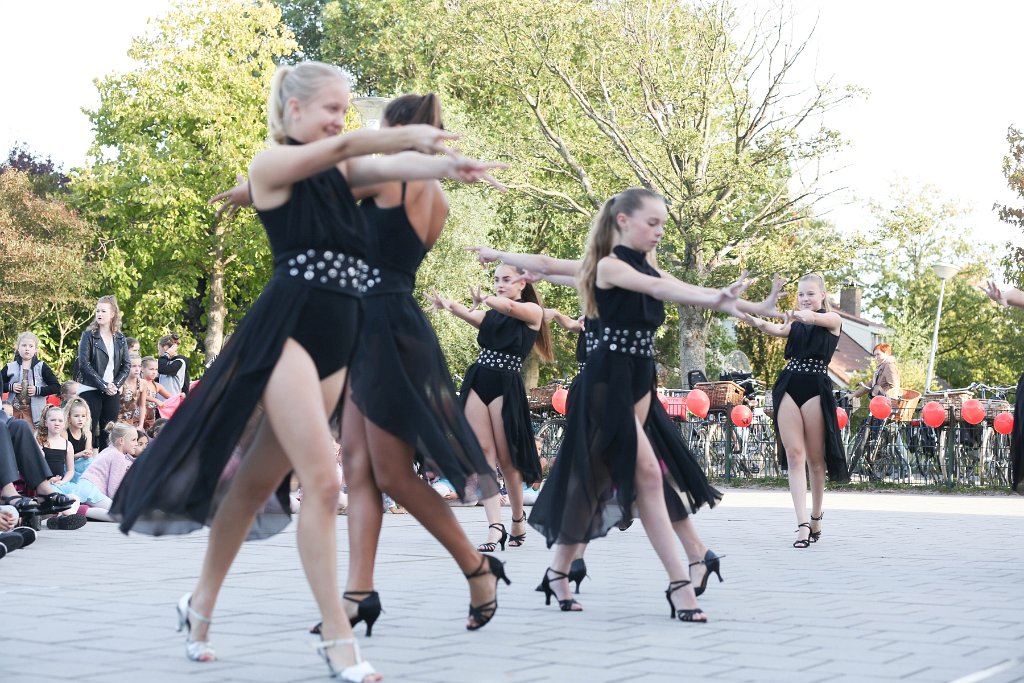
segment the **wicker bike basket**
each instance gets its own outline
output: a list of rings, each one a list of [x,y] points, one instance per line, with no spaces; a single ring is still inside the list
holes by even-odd
[[[715,410],[726,410],[734,406],[742,404],[745,395],[742,387],[734,382],[728,381],[697,383],[693,388],[704,391],[708,396],[710,400],[710,409]]]
[[[920,392],[909,390],[904,392],[900,398],[896,399],[890,399],[892,410],[892,420],[896,422],[908,422],[912,420],[921,397]]]
[[[533,388],[529,390],[528,397],[529,409],[532,411],[543,411],[552,409],[552,398],[554,394],[561,386],[558,382]]]
[[[954,391],[926,393],[920,398],[924,403],[935,402],[939,402],[945,408],[947,416],[945,422],[949,421],[951,414],[955,422],[961,420],[961,410],[964,401],[973,398],[973,392],[966,390],[952,390]]]

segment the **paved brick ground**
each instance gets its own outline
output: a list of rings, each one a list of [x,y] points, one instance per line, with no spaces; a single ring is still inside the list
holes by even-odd
[[[534,591],[550,556],[533,533],[524,547],[498,554],[507,563],[513,586],[501,589],[499,616],[483,630],[472,634],[463,629],[468,592],[454,564],[410,517],[386,515],[377,583],[386,609],[371,639],[362,638],[364,653],[392,681],[599,683],[626,680],[660,683],[697,680],[814,682],[819,681],[1024,681],[1024,498],[829,493],[822,542],[804,551],[791,549],[794,525],[786,492],[731,490],[720,508],[698,515],[698,525],[710,546],[724,555],[724,584],[713,583],[701,603],[712,622],[697,626],[669,620],[663,592],[666,581],[639,525],[595,543],[587,556],[593,577],[583,583],[584,613],[563,614]],[[0,681],[71,679],[91,683],[154,681],[325,681],[325,675],[304,631],[318,619],[294,549],[294,529],[244,548],[230,576],[215,617],[214,642],[221,660],[205,666],[185,661],[181,637],[173,631],[175,600],[194,585],[205,543],[205,533],[173,538],[122,537],[111,524],[91,523],[77,532],[43,531],[36,545],[0,561],[0,595],[5,616],[0,632]],[[484,530],[482,508],[455,510],[459,520],[479,538]],[[339,537],[344,540],[346,517],[338,517]],[[341,571],[348,558],[342,541]]]

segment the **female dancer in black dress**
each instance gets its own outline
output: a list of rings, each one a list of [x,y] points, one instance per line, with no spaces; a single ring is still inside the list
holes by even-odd
[[[1015,394],[1014,417],[1013,430],[1011,434],[1011,489],[1024,495],[1024,373],[1019,379]],[[1002,292],[995,282],[989,281],[984,290],[988,297],[1003,306],[1012,306],[1018,308],[1024,308],[1024,292],[1014,287]]]
[[[522,362],[535,346],[542,360],[552,360],[550,333],[544,322],[544,312],[539,296],[530,284],[512,281],[521,273],[513,266],[501,265],[494,271],[495,296],[485,296],[479,288],[471,289],[474,305],[472,309],[434,294],[431,299],[435,309],[445,309],[479,329],[477,339],[481,352],[476,362],[467,369],[460,393],[466,416],[492,468],[500,465],[507,489],[512,515],[511,534],[501,521],[501,506],[497,496],[486,497],[484,504],[489,526],[487,541],[477,548],[484,552],[493,552],[500,543],[503,550],[507,541],[514,548],[525,543],[526,517],[523,502],[523,482],[532,483],[542,480],[541,469],[531,424],[527,397],[521,374]],[[490,307],[486,312],[476,310],[481,304]]]
[[[411,152],[376,158],[367,155],[413,149],[429,152],[448,151],[442,142],[456,137],[426,125],[340,135],[349,101],[348,82],[337,68],[313,62],[280,68],[273,79],[268,107],[272,147],[256,156],[250,167],[251,196],[266,230],[274,256],[276,272],[196,391],[192,391],[141,460],[130,470],[111,511],[120,518],[122,531],[134,529],[154,534],[187,532],[213,520],[198,587],[178,601],[179,626],[190,629],[186,651],[191,660],[208,661],[216,658],[207,637],[213,605],[227,572],[245,537],[262,537],[282,529],[289,522],[288,475],[293,468],[303,486],[304,498],[298,525],[298,547],[306,574],[324,621],[319,651],[331,673],[349,681],[380,680],[359,653],[337,589],[335,526],[338,486],[328,421],[341,395],[361,320],[360,296],[378,277],[362,259],[366,252],[363,220],[349,188],[390,180],[452,177],[462,180],[478,180],[490,166],[453,156],[437,158]]]
[[[820,538],[826,470],[830,480],[843,483],[850,481],[836,413],[837,407],[827,369],[838,344],[842,321],[839,315],[831,311],[823,279],[820,275],[812,274],[799,279],[797,296],[798,309],[790,312],[787,320],[780,324],[754,318],[748,320],[756,328],[772,336],[788,338],[784,356],[789,361],[780,373],[772,391],[775,413],[774,418],[780,466],[788,470],[789,485],[798,523],[796,548],[806,548]],[[807,469],[810,473],[812,508],[809,518],[806,505]]]
[[[351,621],[366,620],[368,636],[380,612],[380,599],[374,588],[374,562],[382,521],[381,490],[385,491],[415,517],[444,545],[470,581],[471,603],[468,629],[475,630],[490,621],[496,609],[496,585],[487,579],[505,578],[502,563],[479,552],[466,536],[448,505],[413,469],[433,471],[451,482],[461,499],[496,496],[497,481],[462,410],[435,333],[413,297],[416,270],[439,236],[448,214],[448,204],[439,182],[433,180],[407,183],[385,183],[358,190],[369,232],[369,263],[380,271],[380,281],[364,296],[364,326],[352,365],[349,401],[345,402],[342,435],[342,450],[348,493],[349,574],[344,598]],[[389,103],[382,116],[385,127],[422,123],[442,128],[439,100],[434,94],[401,96]]]
[[[689,478],[683,484],[687,490],[697,492],[690,498],[707,500],[710,508],[721,497],[710,485],[695,458],[684,443],[677,442],[678,432],[660,401],[652,401],[644,430],[656,454],[663,450],[678,449],[681,445],[688,465],[680,468],[681,475]],[[554,284],[576,287],[576,277],[582,264],[581,260],[557,259],[544,255],[509,253],[482,246],[467,248],[476,254],[483,265],[497,260],[515,265],[525,271],[523,278],[530,283],[542,279]],[[688,515],[672,520],[672,527],[683,546],[689,561],[689,573],[697,597],[705,591],[711,574],[716,573],[721,582],[720,558],[704,543]],[[576,582],[576,594],[587,571],[584,558],[585,544],[575,544],[571,563],[566,570],[564,555],[571,550],[568,546],[558,546],[555,563],[549,573],[555,578],[537,589],[557,596],[563,611],[576,611],[582,608],[569,596],[568,583]],[[600,321],[595,318],[585,320],[577,345],[577,359],[581,375],[590,354],[601,342],[595,331],[600,330]],[[773,281],[771,292],[765,300],[756,303],[739,298],[736,306],[741,312],[777,317],[776,303],[784,281],[776,276]],[[567,419],[576,404],[578,375],[569,390],[567,401]],[[671,488],[666,488],[666,497],[679,497]],[[717,294],[717,290],[696,288],[709,295]],[[568,579],[564,588],[559,582],[564,578]],[[620,528],[628,526],[632,520],[627,520]]]
[[[549,546],[557,544],[555,559],[540,585],[547,595],[556,594],[563,610],[575,609],[566,585],[552,586],[565,578],[578,545],[607,534],[610,528],[629,524],[635,504],[651,543],[668,572],[670,583],[666,593],[672,616],[685,621],[705,621],[673,537],[672,519],[680,520],[703,504],[711,504],[721,495],[709,486],[693,486],[703,476],[678,434],[661,444],[656,454],[644,428],[650,418],[656,382],[653,354],[654,333],[664,320],[664,299],[740,315],[736,299],[746,287],[741,281],[713,294],[681,282],[653,268],[648,258],[662,237],[667,214],[664,199],[652,191],[633,187],[607,200],[594,220],[578,278],[585,316],[599,318],[598,341],[574,387],[574,405],[568,416],[565,437],[551,473],[531,513],[530,524],[544,534]]]

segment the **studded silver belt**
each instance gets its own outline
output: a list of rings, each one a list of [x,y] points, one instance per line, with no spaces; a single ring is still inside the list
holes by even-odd
[[[361,258],[330,250],[307,249],[287,256],[286,260],[282,260],[275,269],[275,273],[281,275],[302,280],[315,287],[357,295],[363,294],[380,282],[380,271],[376,268],[372,268]]]
[[[484,348],[481,351],[476,361],[477,364],[496,370],[510,372],[521,372],[523,364],[523,359],[517,356]]]
[[[820,359],[790,359],[784,369],[794,373],[811,374],[823,374],[827,375],[827,363]]]
[[[626,355],[654,358],[654,330],[646,329],[614,328],[605,325],[601,330],[600,340],[595,344],[605,347],[614,352]]]

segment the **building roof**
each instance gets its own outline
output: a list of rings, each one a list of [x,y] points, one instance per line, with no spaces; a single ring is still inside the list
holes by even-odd
[[[852,314],[837,307],[833,307],[833,311],[845,320],[860,324],[873,330],[877,330],[880,334],[888,334],[893,332],[893,330],[884,325]]]
[[[849,386],[851,376],[855,373],[863,373],[871,368],[873,356],[867,352],[844,331],[840,336],[837,347],[828,368],[833,377],[843,384]]]

